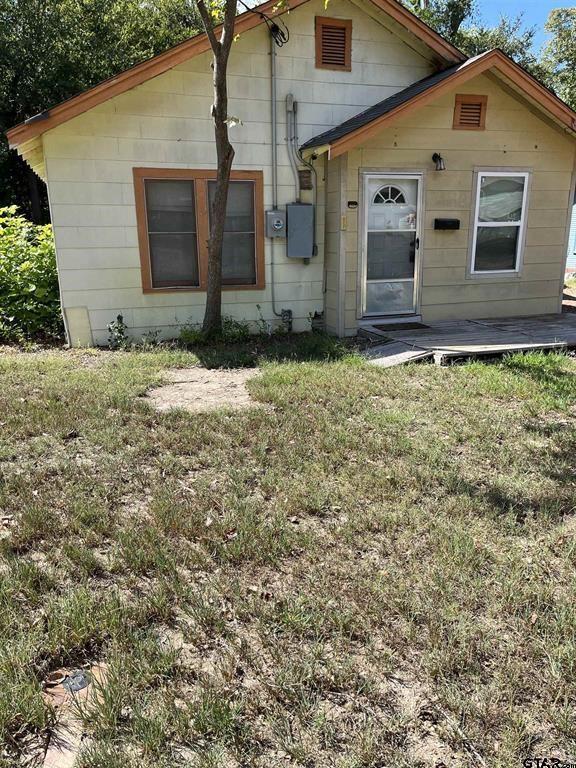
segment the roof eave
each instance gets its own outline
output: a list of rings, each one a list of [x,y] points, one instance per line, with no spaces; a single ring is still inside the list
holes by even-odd
[[[522,92],[542,110],[549,114],[572,133],[576,132],[576,113],[557,97],[497,48],[472,60],[452,75],[389,112],[337,139],[327,145],[323,142],[320,148],[309,146],[305,150],[309,155],[320,150],[324,152],[328,145],[328,159],[333,159],[347,152],[373,136],[383,128],[408,112],[421,107],[433,100],[441,92],[463,83],[493,68],[499,73],[512,79]]]
[[[202,33],[150,59],[135,65],[127,70],[19,124],[6,132],[10,148],[14,148],[79,115],[95,106],[123,93],[140,84],[169,70],[183,61],[210,50],[210,45],[207,35]],[[376,5],[412,32],[448,62],[465,61],[465,55],[418,18],[396,0],[370,0]],[[310,0],[288,0],[288,8],[274,0],[268,1],[238,16],[236,20],[236,34],[241,34],[265,22],[258,12],[264,13],[270,18],[295,9]]]
[[[313,159],[322,155],[330,152],[330,144],[325,144],[308,148],[301,149],[302,157],[306,160]]]

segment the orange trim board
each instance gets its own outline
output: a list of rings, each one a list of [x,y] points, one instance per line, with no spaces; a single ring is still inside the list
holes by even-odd
[[[202,33],[95,86],[32,118],[30,122],[24,122],[7,131],[8,142],[13,148],[61,124],[106,101],[131,89],[193,57],[210,50],[210,44],[207,35]],[[453,63],[465,60],[465,56],[456,48],[395,0],[368,0],[411,32],[447,61]],[[277,0],[268,0],[262,4],[238,16],[235,25],[236,35],[250,30],[265,22],[259,13],[272,17],[294,10],[310,0],[288,0],[284,6]]]
[[[432,101],[442,93],[455,87],[489,70],[495,70],[506,77],[530,99],[536,101],[541,108],[546,111],[572,131],[576,132],[576,113],[557,97],[499,50],[495,49],[468,61],[452,75],[389,112],[333,142],[328,148],[329,158],[335,158],[347,152],[373,136],[400,117]]]

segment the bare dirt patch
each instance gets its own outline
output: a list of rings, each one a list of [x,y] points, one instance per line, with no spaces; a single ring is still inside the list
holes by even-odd
[[[176,408],[197,412],[226,408],[237,410],[264,405],[253,400],[246,386],[247,381],[257,375],[257,371],[253,369],[216,369],[191,368],[170,370],[165,373],[165,379],[170,383],[151,390],[144,399],[162,412]]]

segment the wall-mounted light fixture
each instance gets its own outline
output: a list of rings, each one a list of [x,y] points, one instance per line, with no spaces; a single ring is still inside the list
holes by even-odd
[[[432,155],[432,160],[435,164],[436,171],[442,171],[446,170],[446,166],[444,160],[440,154],[436,152]]]

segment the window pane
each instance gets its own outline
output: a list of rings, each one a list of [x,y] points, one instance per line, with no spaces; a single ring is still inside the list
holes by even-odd
[[[250,181],[230,181],[223,247],[223,285],[252,285],[256,283],[255,234],[254,189],[254,183]],[[217,182],[208,181],[210,215],[212,215],[212,207]]]
[[[516,269],[516,257],[519,234],[519,226],[487,227],[478,226],[474,269],[477,271],[510,270]]]
[[[409,312],[414,310],[414,280],[408,280],[401,282],[366,282],[366,311],[370,314],[382,313]]]
[[[148,223],[148,232],[196,232],[194,193],[194,182],[189,180],[146,180],[146,196]]]
[[[179,233],[169,234],[157,234],[153,233],[149,236],[152,271],[152,282],[154,287],[165,287],[185,285],[194,286],[199,286],[198,265],[196,235]]]
[[[252,285],[256,283],[255,255],[255,234],[239,234],[225,233],[223,247],[223,284],[234,285]]]
[[[250,181],[231,181],[229,187],[225,225],[225,232],[255,232],[254,219],[254,183]],[[216,187],[216,182],[209,181],[209,196],[210,212],[212,209]]]
[[[415,257],[415,231],[405,232],[369,232],[367,244],[367,280],[410,278],[414,277]]]
[[[525,177],[489,177],[485,176],[481,179],[478,221],[486,221],[519,222],[521,218]]]

